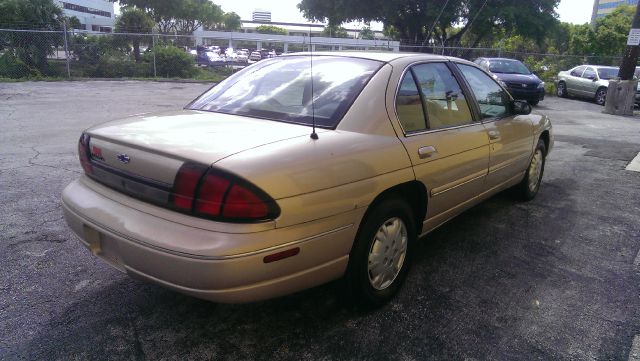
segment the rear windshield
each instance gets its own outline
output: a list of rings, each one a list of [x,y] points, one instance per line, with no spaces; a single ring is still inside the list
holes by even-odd
[[[517,60],[500,59],[498,60],[489,60],[489,70],[494,73],[520,74],[525,75],[530,75],[531,73],[529,69],[521,62]]]
[[[328,56],[313,56],[313,85],[311,81],[311,57],[300,55],[264,60],[228,78],[205,93],[186,107],[191,109],[247,116],[306,125],[312,125],[314,116],[316,126],[326,128],[334,128],[338,123],[374,73],[382,66],[382,62],[364,59]]]
[[[613,68],[597,68],[598,75],[600,79],[609,80],[613,78],[618,76],[619,70],[619,68],[611,67]]]

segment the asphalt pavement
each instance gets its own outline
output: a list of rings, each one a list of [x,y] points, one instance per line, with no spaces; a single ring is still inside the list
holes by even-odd
[[[341,284],[336,282],[282,298],[246,305],[222,305],[199,300],[127,277],[91,255],[74,237],[63,220],[59,197],[63,188],[80,175],[76,144],[81,131],[91,125],[133,114],[180,108],[207,88],[207,84],[122,81],[92,81],[84,82],[27,82],[0,85],[0,360],[166,359],[215,360],[406,360],[444,359],[464,360],[639,360],[640,352],[640,172],[624,170],[640,151],[640,117],[618,117],[601,114],[603,108],[583,100],[547,98],[534,110],[551,116],[556,138],[555,148],[547,162],[543,184],[536,200],[521,204],[507,191],[466,212],[420,241],[413,267],[402,291],[389,305],[368,313],[348,306],[341,297]]]

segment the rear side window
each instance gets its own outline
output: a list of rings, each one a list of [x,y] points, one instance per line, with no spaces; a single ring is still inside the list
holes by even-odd
[[[428,129],[434,130],[473,123],[471,112],[464,95],[457,81],[445,63],[427,63],[414,66],[407,72],[400,85],[398,94],[396,98],[396,107],[400,122],[407,133]]]
[[[191,109],[247,116],[306,125],[312,125],[315,116],[315,126],[326,128],[335,128],[353,102],[376,71],[382,66],[382,62],[364,59],[329,56],[313,56],[313,85],[312,83],[311,58],[307,56],[287,56],[262,61],[228,78],[192,102],[187,108]]]
[[[458,68],[460,69],[468,83],[479,105],[482,117],[485,118],[498,118],[508,115],[509,103],[510,99],[507,93],[488,75],[482,71],[472,66],[461,64],[457,64]]]
[[[596,77],[596,73],[594,69],[592,68],[586,68],[582,76],[584,78],[591,79],[595,79]]]
[[[571,76],[580,77],[582,76],[582,74],[586,68],[587,67],[581,66],[580,66],[571,71]]]
[[[411,72],[407,72],[401,83],[396,100],[397,113],[400,121],[405,132],[409,133],[423,130],[427,128],[422,105],[420,94],[413,76]]]

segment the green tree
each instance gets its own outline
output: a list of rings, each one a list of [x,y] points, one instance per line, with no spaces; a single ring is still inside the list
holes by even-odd
[[[219,22],[212,23],[208,24],[203,28],[206,30],[215,30],[230,31],[239,30],[242,24],[240,16],[233,12],[225,13],[222,17]]]
[[[375,38],[375,34],[371,29],[370,27],[365,27],[360,31],[359,36],[361,39],[372,40]]]
[[[223,20],[224,30],[231,31],[240,29],[242,24],[240,16],[234,12],[224,13]]]
[[[0,28],[6,28],[35,29],[39,30],[60,31],[61,25],[65,18],[60,7],[54,4],[52,0],[0,0]],[[27,66],[45,73],[50,71],[46,55],[53,54],[54,47],[62,44],[63,40],[61,34],[29,34],[13,32],[1,32],[0,37],[0,53],[18,59]]]
[[[79,19],[75,16],[72,16],[68,18],[68,29],[80,29],[82,25]]]
[[[439,44],[457,44],[468,32],[472,40],[472,44],[477,44],[491,34],[495,28],[502,28],[509,32],[542,41],[549,27],[557,22],[555,10],[559,0],[439,0],[301,0],[298,6],[308,20],[327,21],[332,25],[354,20],[371,21],[381,21],[387,27],[392,26],[398,33],[398,37],[408,42],[419,44],[426,43],[432,40]]]
[[[323,30],[321,34],[321,36],[334,38],[348,38],[350,37],[346,29],[340,26],[334,25],[327,25]]]
[[[140,43],[142,39],[142,35],[134,35],[137,34],[150,34],[155,24],[152,18],[147,13],[140,9],[136,8],[126,7],[116,21],[115,30],[118,33],[124,33],[131,34],[126,36],[129,41],[131,41],[133,48],[133,52],[136,63],[140,63]]]
[[[196,30],[201,27],[208,28],[222,22],[224,13],[219,6],[208,0],[120,0],[121,5],[134,6],[147,12],[155,22],[159,32],[166,34],[174,33],[185,35],[190,35]]]
[[[271,25],[261,25],[254,28],[257,33],[265,34],[286,35],[287,35],[287,30],[283,28]]]
[[[604,17],[597,20],[593,37],[592,50],[594,54],[602,56],[622,56],[626,47],[627,37],[629,33],[635,12],[635,6],[620,6],[611,13]]]

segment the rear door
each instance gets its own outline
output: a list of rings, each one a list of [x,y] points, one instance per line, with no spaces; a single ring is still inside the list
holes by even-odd
[[[583,73],[580,82],[580,89],[583,96],[588,97],[595,97],[596,91],[598,87],[597,79],[598,81],[597,73],[593,67],[587,67]]]
[[[399,82],[396,94],[394,107],[396,112],[390,115],[398,121],[394,124],[400,131],[399,137],[407,150],[414,168],[416,178],[426,186],[430,197],[427,218],[431,218],[458,206],[483,192],[489,159],[488,140],[487,134],[482,124],[474,120],[468,100],[447,61],[415,64],[407,67]]]
[[[511,99],[507,92],[485,72],[473,66],[459,63],[457,65],[467,82],[479,106],[480,113],[487,132],[490,144],[490,159],[487,180],[487,187],[492,188],[500,186],[516,177],[521,176],[528,165],[532,154],[533,140],[533,125],[527,116],[515,116],[511,110]]]
[[[570,95],[583,95],[582,91],[580,87],[582,76],[586,68],[585,66],[580,66],[573,69],[567,77],[565,82],[567,87],[567,91],[568,91]]]

